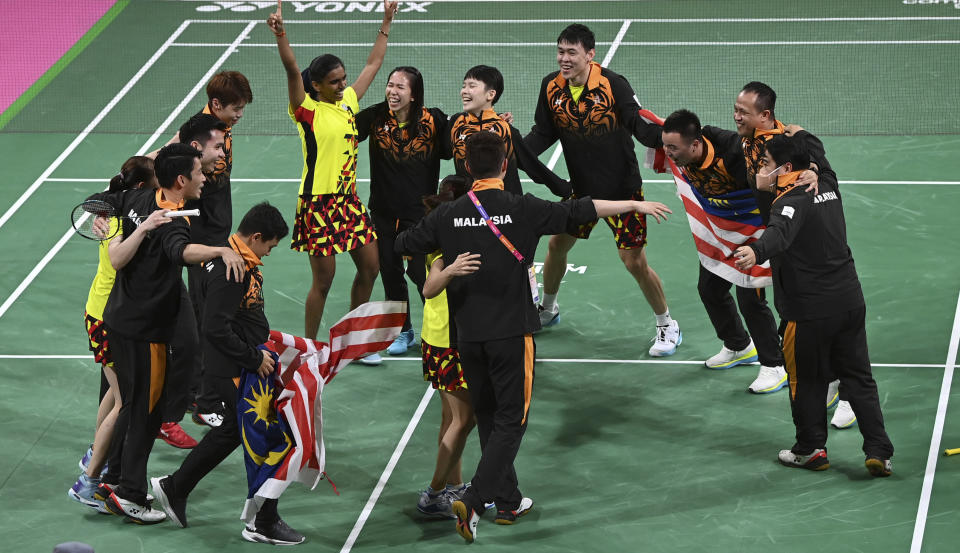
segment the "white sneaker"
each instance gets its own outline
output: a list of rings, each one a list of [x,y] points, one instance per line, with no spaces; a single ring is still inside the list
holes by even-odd
[[[831,420],[830,424],[836,428],[841,429],[846,429],[856,424],[856,417],[849,402],[840,399],[837,404],[837,408]]]
[[[828,388],[826,399],[826,409],[830,409],[836,405],[839,399],[839,385],[840,381],[838,379],[829,383]]]
[[[149,504],[149,499],[147,506],[137,504],[119,497],[115,493],[111,493],[104,503],[107,510],[115,514],[126,517],[132,521],[141,524],[153,524],[161,522],[166,519],[166,514],[161,510],[153,509]]]
[[[556,303],[551,311],[546,309],[541,305],[538,305],[539,316],[542,328],[546,328],[554,325],[558,323],[560,319],[559,314],[559,307]]]
[[[360,358],[355,361],[365,365],[372,366],[376,366],[382,364],[382,357],[377,353],[371,353]]]
[[[720,352],[705,361],[705,367],[712,369],[728,369],[740,364],[751,363],[758,360],[758,355],[752,339],[745,349],[737,350],[732,350],[723,346]]]
[[[751,393],[760,394],[772,393],[781,389],[787,383],[787,375],[783,366],[769,367],[761,366],[757,377],[750,385],[748,389]]]
[[[654,340],[654,344],[649,348],[649,355],[655,357],[660,357],[673,355],[676,351],[677,347],[682,343],[682,334],[677,323],[674,319],[668,326],[657,326],[657,334]]]

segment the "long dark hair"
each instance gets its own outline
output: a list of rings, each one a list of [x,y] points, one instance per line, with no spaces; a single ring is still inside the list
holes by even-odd
[[[154,167],[154,160],[144,156],[133,156],[126,160],[123,164],[119,173],[110,180],[108,192],[115,192],[137,188],[137,184],[149,182],[155,176]]]
[[[423,78],[419,70],[411,66],[400,66],[393,69],[389,74],[388,79],[398,72],[404,72],[409,79],[411,94],[411,101],[406,121],[399,121],[409,125],[413,137],[419,136],[420,132],[418,123],[420,119],[424,103],[424,87]],[[389,108],[387,102],[383,101],[378,107],[375,113],[374,120],[374,126],[378,127],[384,124],[389,114]]]

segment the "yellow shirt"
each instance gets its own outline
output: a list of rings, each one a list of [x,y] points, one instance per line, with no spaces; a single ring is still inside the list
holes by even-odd
[[[450,346],[449,335],[450,331],[449,324],[449,312],[445,290],[436,296],[425,300],[423,311],[423,320],[421,332],[421,337],[424,342],[433,346],[446,348]],[[428,274],[433,262],[442,255],[439,251],[428,255],[426,259],[427,270]]]
[[[87,314],[99,320],[103,320],[103,314],[107,300],[114,284],[116,273],[111,264],[108,250],[109,244],[115,236],[99,244],[99,258],[97,271],[90,288],[86,305]],[[110,233],[114,232],[119,224],[119,219],[111,217],[110,222]]]
[[[585,87],[586,86],[572,86],[571,84],[570,88],[571,96],[575,102],[579,102],[579,99]]]
[[[333,104],[317,101],[307,95],[299,107],[288,106],[288,114],[297,126],[302,145],[304,164],[299,195],[310,196],[331,194],[356,195],[356,174],[358,143],[355,115],[359,112],[358,98],[353,88],[348,86],[344,92],[342,100]]]

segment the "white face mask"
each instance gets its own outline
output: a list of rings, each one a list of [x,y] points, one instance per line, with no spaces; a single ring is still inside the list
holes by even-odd
[[[772,191],[775,187],[777,176],[783,172],[784,164],[766,173],[757,173],[756,181],[757,189],[765,191]]]

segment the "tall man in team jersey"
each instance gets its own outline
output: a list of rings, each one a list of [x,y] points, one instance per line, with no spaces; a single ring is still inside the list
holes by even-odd
[[[648,147],[660,147],[660,128],[640,117],[638,100],[626,79],[594,62],[595,40],[592,31],[584,25],[572,24],[562,31],[557,40],[557,59],[560,69],[543,78],[535,115],[535,125],[523,141],[537,156],[559,140],[562,146],[575,196],[612,200],[642,200],[642,181],[631,135]],[[652,356],[671,356],[683,339],[677,321],[671,318],[660,278],[648,264],[644,251],[646,240],[646,219],[641,213],[628,213],[604,219],[614,234],[621,260],[637,282],[656,317],[657,334],[649,351]],[[573,233],[556,235],[551,238],[543,269],[543,299],[540,316],[543,326],[550,326],[559,321],[558,291],[567,266],[567,254],[579,238],[588,238],[597,220],[582,226]]]

